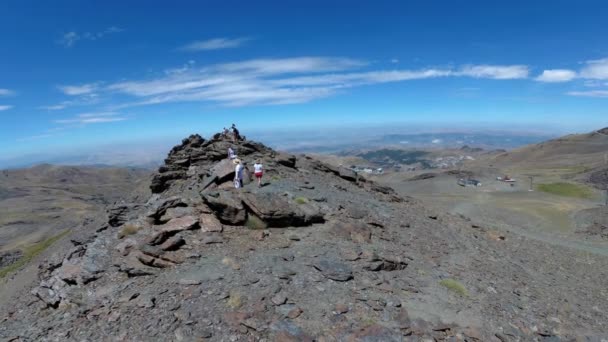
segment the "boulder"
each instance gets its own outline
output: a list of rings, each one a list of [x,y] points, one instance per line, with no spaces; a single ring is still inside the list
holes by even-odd
[[[203,213],[199,218],[200,225],[203,232],[222,232],[223,230],[223,226],[219,220],[213,214]]]
[[[318,207],[312,203],[299,204],[285,196],[281,196],[274,193],[243,193],[241,196],[246,207],[270,227],[306,226],[311,224],[324,222],[323,216]]]
[[[156,174],[151,181],[150,188],[153,193],[160,193],[166,190],[169,186],[169,182],[173,180],[182,179],[186,178],[186,171],[166,171],[168,172],[160,173]]]
[[[185,240],[181,237],[179,236],[175,236],[170,238],[160,245],[160,248],[165,251],[173,251],[178,249],[182,246],[186,244]]]
[[[350,169],[344,167],[340,167],[338,171],[338,176],[346,180],[351,181],[353,182],[357,180],[357,176],[356,172]]]
[[[221,222],[221,223],[233,225],[241,225],[245,223],[247,214],[242,202],[238,195],[233,191],[221,191],[221,192],[203,195],[203,199],[208,206],[215,212],[216,216]]]
[[[133,212],[140,208],[140,205],[134,204],[120,203],[122,204],[117,204],[113,206],[108,209],[108,222],[110,226],[115,227],[120,226],[128,221],[134,217]]]
[[[234,179],[235,171],[235,165],[232,160],[228,159],[224,159],[213,166],[210,171],[211,175],[211,178],[215,178],[216,183],[220,184],[228,181],[232,181]]]
[[[199,224],[198,219],[192,216],[187,216],[174,219],[163,225],[155,227],[155,233],[151,236],[147,242],[152,245],[158,245],[163,243],[170,237],[181,231],[193,229],[197,228]]]
[[[285,153],[278,153],[275,155],[275,159],[278,164],[292,168],[294,168],[296,164],[296,157],[293,155]]]
[[[176,196],[172,196],[164,199],[161,199],[155,202],[150,210],[147,214],[147,216],[153,218],[157,220],[161,218],[166,213],[168,209],[172,208],[181,207],[186,207],[187,205],[184,200],[180,197]]]
[[[166,222],[172,220],[170,219],[178,218],[186,216],[191,216],[195,214],[194,209],[195,208],[189,207],[174,207],[176,208],[171,208],[167,209],[165,213],[160,219],[161,222]]]

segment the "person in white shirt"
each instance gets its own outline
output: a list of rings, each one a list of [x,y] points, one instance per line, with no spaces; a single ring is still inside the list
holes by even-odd
[[[254,165],[254,174],[256,178],[258,181],[258,187],[261,187],[261,181],[263,174],[263,167],[259,160],[256,160],[255,164]]]
[[[231,148],[233,147],[229,147],[228,150],[228,158],[231,159],[231,160],[236,158],[236,155],[233,149]]]
[[[241,188],[243,185],[242,181],[243,177],[243,170],[244,168],[239,159],[234,159],[234,163],[236,164],[235,171],[235,175],[234,182],[235,188]]]

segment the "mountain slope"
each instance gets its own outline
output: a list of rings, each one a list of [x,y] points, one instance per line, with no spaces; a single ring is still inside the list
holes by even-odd
[[[308,156],[293,156],[271,150],[262,144],[243,140],[236,145],[218,135],[208,141],[194,134],[172,149],[165,163],[150,183],[153,194],[146,203],[124,203],[110,208],[108,222],[87,242],[58,253],[41,268],[41,282],[31,286],[33,297],[15,298],[10,308],[5,309],[0,338],[12,340],[90,340],[333,341],[465,340],[469,341],[566,339],[579,336],[599,337],[604,335],[608,300],[601,292],[608,264],[606,257],[594,256],[593,263],[581,268],[578,252],[547,245],[471,224],[466,218],[440,213],[415,200],[397,196],[393,190],[358,177],[350,170],[332,167]],[[265,185],[259,188],[246,177],[244,189],[232,188],[234,165],[225,158],[227,146],[234,146],[241,160],[250,165],[255,160],[261,160],[266,170]],[[598,308],[582,314],[570,308]]]
[[[504,167],[529,167],[548,168],[571,167],[583,165],[589,167],[593,167],[606,163],[605,157],[608,150],[608,129],[603,129],[592,133],[570,135],[506,152],[495,157],[493,161],[495,166]]]

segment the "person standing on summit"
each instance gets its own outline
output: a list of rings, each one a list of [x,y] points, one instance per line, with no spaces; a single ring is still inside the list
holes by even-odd
[[[263,174],[263,167],[260,161],[261,160],[256,160],[255,164],[254,165],[254,174],[256,178],[258,181],[258,187],[261,187],[261,181]]]
[[[236,143],[240,140],[240,135],[239,131],[236,127],[234,123],[233,123],[231,127],[232,131],[233,138],[233,142]]]
[[[242,183],[243,177],[243,170],[244,168],[239,159],[234,159],[234,163],[236,164],[235,168],[235,172],[234,185],[237,189],[242,187],[243,185],[243,181]]]

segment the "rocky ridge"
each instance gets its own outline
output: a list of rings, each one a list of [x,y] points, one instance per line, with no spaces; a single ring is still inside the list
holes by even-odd
[[[604,277],[606,268],[592,274],[565,263],[545,265],[546,271],[572,266],[573,274],[554,273],[551,282],[525,263],[521,256],[547,253],[558,259],[558,255],[533,241],[505,235],[472,224],[466,219],[432,211],[413,199],[398,197],[393,190],[365,179],[348,169],[336,168],[309,157],[279,153],[259,143],[244,140],[236,144],[217,135],[208,141],[194,134],[172,149],[151,182],[152,197],[145,203],[125,203],[108,208],[108,223],[100,226],[90,238],[74,241],[72,249],[55,255],[40,267],[40,283],[33,287],[30,297],[4,314],[0,329],[0,338],[12,341],[112,340],[247,341],[557,341],[580,337],[599,341],[608,309],[606,295],[580,283],[575,294],[563,277]],[[259,158],[265,166],[265,185],[259,189],[246,174],[244,189],[233,189],[234,164],[226,158],[228,146],[233,146],[240,159],[250,165]],[[570,307],[595,308],[583,313],[564,308],[563,293]],[[575,263],[576,259],[565,253],[561,256]]]

